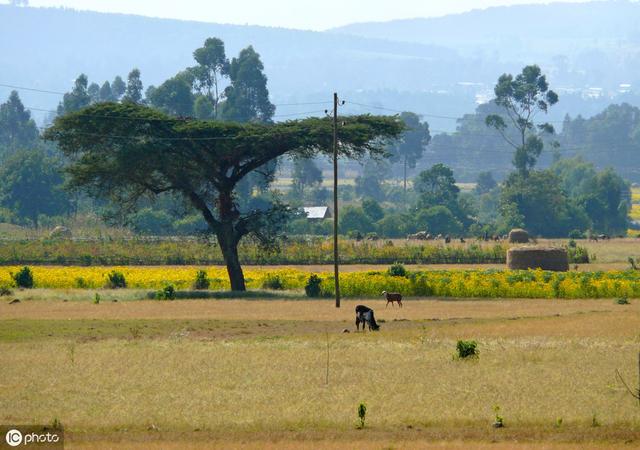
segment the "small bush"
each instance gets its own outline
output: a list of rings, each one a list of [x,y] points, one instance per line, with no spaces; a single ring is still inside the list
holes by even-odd
[[[29,267],[26,266],[16,273],[11,275],[17,287],[21,288],[25,288],[29,289],[34,287],[34,280],[32,272]]]
[[[205,270],[199,270],[196,275],[195,281],[193,286],[195,290],[208,290],[210,286],[210,281]]]
[[[176,297],[176,292],[174,287],[172,284],[168,284],[162,289],[157,291],[155,297],[158,300],[174,300]]]
[[[569,238],[573,240],[574,239],[583,239],[585,238],[585,234],[581,231],[576,229],[574,230],[572,230],[568,235]]]
[[[106,287],[111,289],[115,289],[126,288],[126,279],[122,273],[114,270],[107,275],[107,280]]]
[[[314,298],[318,298],[322,296],[322,287],[321,289],[322,279],[318,275],[312,274],[307,281],[305,288],[305,292],[307,297]]]
[[[365,427],[366,413],[367,409],[365,404],[364,403],[360,403],[357,410],[359,421],[359,428],[362,429]]]
[[[5,296],[9,296],[13,294],[12,290],[7,286],[5,285],[0,285],[0,297]]]
[[[500,406],[496,405],[493,407],[495,414],[495,418],[494,425],[493,423],[494,428],[503,428],[504,426],[504,420],[503,416],[500,415]]]
[[[267,274],[264,279],[262,285],[262,289],[280,290],[284,290],[284,284],[282,280],[279,275]]]
[[[616,304],[621,305],[629,305],[630,303],[627,297],[621,297],[623,298],[619,298],[616,300]]]
[[[399,277],[406,277],[407,275],[407,271],[405,267],[400,263],[397,262],[388,268],[388,273],[390,276]]]
[[[469,341],[459,340],[457,343],[458,358],[463,359],[473,357],[479,357],[479,352],[477,349],[477,341]]]
[[[75,287],[79,289],[85,289],[89,287],[89,286],[86,280],[82,277],[77,277],[75,280]]]
[[[588,251],[585,247],[577,246],[573,240],[574,247],[571,245],[571,241],[567,247],[568,258],[570,263],[577,264],[588,264],[591,259],[589,255]]]

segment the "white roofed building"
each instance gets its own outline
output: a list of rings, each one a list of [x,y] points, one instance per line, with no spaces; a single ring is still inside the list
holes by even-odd
[[[331,217],[331,212],[329,208],[324,206],[322,207],[304,207],[303,210],[306,215],[307,219],[312,220],[321,220],[326,219]]]

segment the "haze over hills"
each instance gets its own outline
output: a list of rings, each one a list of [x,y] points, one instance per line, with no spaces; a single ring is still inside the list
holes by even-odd
[[[436,18],[422,18],[373,23],[358,23],[333,29],[333,32],[367,37],[444,46],[454,48],[463,54],[474,57],[485,57],[528,61],[533,59],[572,53],[577,57],[578,53],[595,49],[620,53],[637,53],[637,47],[640,42],[640,3],[626,0],[611,0],[580,3],[553,3],[546,5],[523,5],[490,8]]]
[[[577,4],[560,4],[495,8],[439,18],[352,25],[327,32],[315,32],[253,26],[226,25],[78,11],[66,9],[22,8],[0,5],[0,83],[67,92],[78,73],[85,72],[90,80],[100,83],[117,75],[125,76],[134,67],[140,68],[145,86],[156,85],[193,63],[191,54],[207,37],[216,36],[226,41],[228,55],[233,56],[250,44],[262,55],[273,103],[330,101],[334,89],[348,101],[433,115],[458,117],[473,111],[478,103],[489,99],[496,79],[501,73],[518,71],[524,64],[539,63],[550,77],[553,86],[561,88],[561,101],[551,116],[556,121],[566,114],[593,116],[614,100],[640,104],[633,90],[640,82],[640,25],[640,4],[618,1]],[[60,96],[22,91],[26,106],[45,109],[54,109]],[[455,120],[426,116],[435,131],[455,129]],[[276,113],[282,115],[307,112],[319,108],[281,106]],[[377,111],[347,103],[343,113]],[[9,89],[0,87],[0,97],[7,97]]]

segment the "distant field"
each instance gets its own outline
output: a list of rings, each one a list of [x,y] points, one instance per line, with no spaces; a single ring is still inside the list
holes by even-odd
[[[403,309],[385,307],[381,300],[360,300],[375,309],[382,328],[380,332],[354,333],[353,302],[346,300],[339,311],[328,301],[136,301],[104,302],[48,300],[44,298],[13,305],[0,302],[0,420],[5,423],[50,422],[56,417],[66,426],[69,448],[307,448],[483,448],[549,448],[553,449],[632,448],[640,441],[640,409],[615,377],[618,368],[631,384],[636,383],[640,301],[624,306],[601,300],[408,301]],[[453,358],[457,339],[477,339],[481,356],[477,360],[461,361]],[[356,430],[356,406],[363,401],[367,406],[366,430]],[[493,406],[499,405],[507,427],[495,430]],[[329,374],[327,383],[327,344],[329,349]]]
[[[192,238],[154,239],[105,239],[66,241],[40,239],[0,241],[0,265],[36,264],[47,265],[218,265],[224,262],[217,244]],[[505,263],[508,243],[480,242],[469,238],[464,244],[457,241],[447,244],[442,241],[420,241],[401,239],[358,242],[354,240],[340,240],[340,254],[342,264],[388,265],[397,262],[416,265],[437,264],[441,265],[462,264],[472,265]],[[293,240],[283,243],[279,252],[266,252],[250,242],[244,242],[239,249],[241,262],[250,265],[325,265],[333,263],[332,242],[329,238],[316,238],[307,240]],[[625,238],[594,242],[578,239],[577,244],[588,249],[592,263],[627,263],[630,256],[636,258],[640,257],[640,238]],[[545,246],[566,246],[570,239],[540,239],[537,244]]]

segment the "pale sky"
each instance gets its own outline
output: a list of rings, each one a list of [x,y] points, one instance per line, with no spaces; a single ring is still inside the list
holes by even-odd
[[[76,9],[136,14],[148,16],[221,23],[273,26],[302,29],[321,30],[356,22],[375,21],[384,21],[404,18],[431,17],[502,5],[542,3],[554,3],[549,0],[315,0],[311,1],[299,0],[182,0],[178,1],[158,0],[30,0],[30,6],[62,6]],[[567,2],[580,2],[585,0],[563,0]],[[9,3],[9,0],[0,0],[0,3]]]

